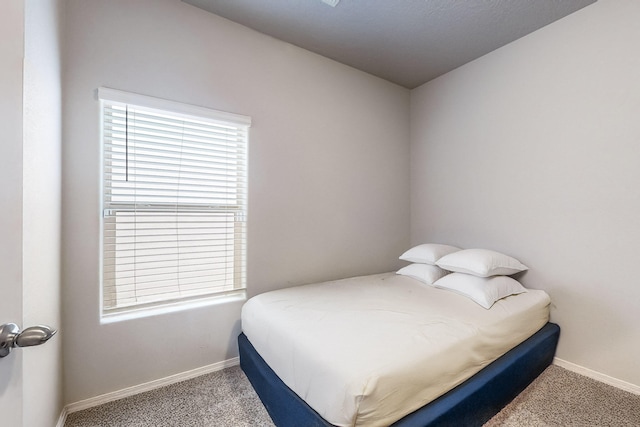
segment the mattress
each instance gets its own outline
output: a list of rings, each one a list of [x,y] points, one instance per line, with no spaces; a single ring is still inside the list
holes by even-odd
[[[242,330],[257,351],[283,382],[328,422],[337,426],[386,426],[428,403],[467,379],[537,331],[548,321],[550,299],[543,291],[533,290],[498,301],[490,310],[486,310],[464,296],[425,285],[412,278],[386,273],[285,289],[262,294],[247,301],[242,310]]]

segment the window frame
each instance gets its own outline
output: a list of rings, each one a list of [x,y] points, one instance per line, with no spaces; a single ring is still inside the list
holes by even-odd
[[[248,171],[248,152],[250,117],[138,94],[102,87],[97,89],[97,97],[99,101],[100,129],[100,278],[100,309],[102,319],[119,317],[142,311],[157,312],[173,311],[200,305],[204,302],[217,302],[224,300],[242,298],[246,298],[246,231]],[[243,158],[245,170],[242,183],[245,189],[244,201],[234,209],[228,203],[218,206],[211,204],[207,206],[196,203],[155,203],[146,205],[147,211],[158,212],[175,212],[176,217],[186,212],[190,213],[201,212],[204,216],[213,212],[233,212],[235,217],[241,216],[239,220],[230,221],[235,225],[242,222],[241,247],[235,248],[235,236],[233,253],[234,283],[232,290],[208,292],[200,295],[164,299],[151,302],[145,302],[110,308],[105,306],[105,215],[116,212],[137,211],[144,212],[134,203],[107,203],[105,185],[107,181],[105,174],[105,159],[107,152],[105,145],[105,104],[126,105],[163,112],[174,118],[178,118],[202,120],[224,125],[232,125],[244,130],[246,136],[243,141],[245,153]],[[236,253],[237,249],[242,252],[238,257]],[[239,259],[240,265],[236,265]]]

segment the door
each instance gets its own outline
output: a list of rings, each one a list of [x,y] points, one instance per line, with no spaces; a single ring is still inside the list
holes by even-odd
[[[22,1],[0,1],[0,199],[0,289],[0,324],[12,322],[22,325],[22,178],[23,173],[22,152],[23,130],[23,66],[24,44],[24,6]],[[22,355],[20,351],[14,351],[10,356],[0,359],[0,414],[2,414],[2,425],[11,426],[21,426],[23,402]]]
[[[63,0],[18,0],[0,1],[0,324],[15,323],[23,329],[15,344],[21,346],[37,345],[46,340],[42,334],[44,328],[26,328],[31,326],[47,324],[59,329],[61,323],[60,288],[61,136],[61,59]],[[46,345],[27,349],[14,349],[8,356],[0,358],[0,426],[35,427],[56,425],[62,412],[62,349],[59,337]]]

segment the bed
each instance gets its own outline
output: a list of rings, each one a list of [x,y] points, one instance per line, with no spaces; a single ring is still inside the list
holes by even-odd
[[[533,290],[498,300],[489,311],[462,295],[423,284],[409,277],[388,273],[302,286],[265,293],[250,299],[242,309],[242,333],[239,337],[240,364],[277,426],[380,426],[481,425],[520,392],[552,362],[559,335],[559,326],[549,323],[549,296],[542,291]]]

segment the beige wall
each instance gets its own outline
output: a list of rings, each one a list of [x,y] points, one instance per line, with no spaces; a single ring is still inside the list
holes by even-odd
[[[405,89],[250,30],[176,0],[68,0],[66,22],[64,90],[63,205],[63,301],[65,400],[69,403],[235,357],[241,301],[106,325],[99,323],[99,223],[100,183],[99,118],[95,89],[104,86],[251,116],[248,236],[248,291],[250,295],[285,286],[348,276],[388,271],[398,267],[397,257],[409,244],[409,92]]]
[[[603,0],[412,91],[410,104],[408,91],[332,61],[262,35],[175,0],[67,0],[63,169],[63,290],[66,402],[70,403],[234,357],[241,301],[102,326],[99,322],[99,158],[97,86],[105,86],[251,116],[248,288],[251,295],[285,286],[340,277],[388,271],[397,267],[397,256],[411,243],[430,241],[496,249],[514,255],[532,268],[522,278],[524,285],[547,290],[553,298],[552,318],[563,328],[558,357],[633,384],[640,384],[640,375],[633,364],[640,357],[639,332],[634,326],[640,295],[632,270],[638,261],[640,194],[638,188],[640,88],[640,57],[635,54],[640,36],[640,4],[632,0]]]
[[[552,319],[563,327],[557,357],[635,385],[640,385],[640,329],[636,326],[640,307],[640,288],[635,270],[640,264],[640,85],[639,80],[640,2],[633,0],[602,0],[584,9],[416,89],[411,93],[411,233],[413,243],[430,241],[495,249],[516,256],[532,269],[521,278],[525,286],[544,289],[553,297]]]

